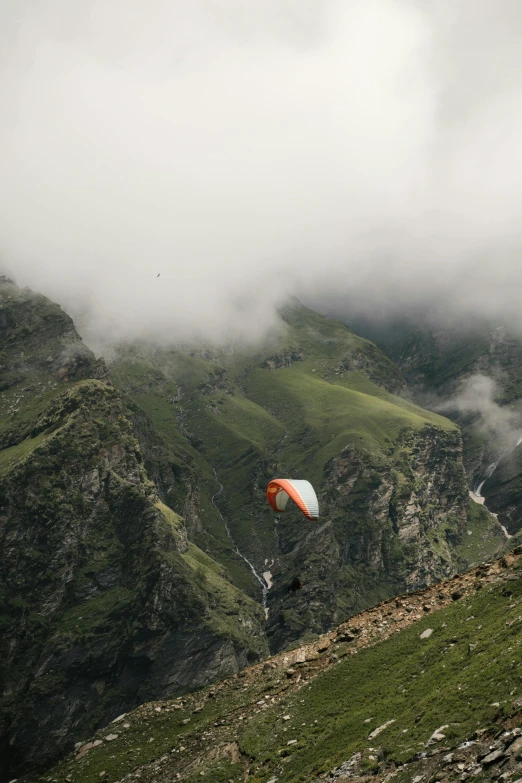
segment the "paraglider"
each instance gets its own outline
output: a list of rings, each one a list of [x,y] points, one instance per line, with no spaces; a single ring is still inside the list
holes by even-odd
[[[291,498],[307,518],[313,521],[317,520],[319,516],[319,505],[316,493],[310,482],[305,480],[283,479],[273,479],[267,486],[266,493],[269,503],[277,514],[284,512],[289,498]]]

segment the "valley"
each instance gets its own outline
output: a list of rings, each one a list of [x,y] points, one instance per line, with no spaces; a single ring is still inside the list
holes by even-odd
[[[443,578],[469,565],[463,540],[468,501],[459,430],[447,419],[416,406],[404,396],[393,394],[407,389],[397,367],[371,343],[357,336],[341,323],[323,317],[294,302],[283,311],[283,333],[253,353],[232,347],[228,350],[133,345],[117,350],[108,367],[110,377],[131,405],[138,406],[148,417],[174,459],[182,460],[199,476],[197,495],[191,494],[190,509],[173,506],[185,519],[190,538],[226,568],[236,585],[267,605],[268,613],[267,634],[272,652],[308,633],[322,633],[342,618],[388,596]],[[276,525],[263,493],[267,482],[276,475],[308,478],[318,489],[322,512],[318,525],[307,524],[295,507],[284,514]],[[504,542],[497,522],[482,511],[488,530],[474,549],[491,556]],[[272,563],[272,588],[268,592],[262,576],[266,563]],[[295,576],[303,582],[303,589],[294,594],[288,587]],[[168,503],[170,489],[164,485],[162,499]],[[139,441],[147,460],[147,438]],[[145,461],[150,473],[157,473],[159,468]]]
[[[3,278],[0,287],[2,386],[0,394],[0,510],[2,554],[2,679],[6,685],[1,703],[2,757],[5,769],[23,775],[57,760],[82,738],[144,702],[182,698],[272,655],[290,655],[380,602],[436,584],[516,546],[485,506],[470,498],[460,428],[450,420],[415,404],[398,367],[370,341],[292,300],[281,312],[281,329],[254,348],[135,344],[117,345],[106,360],[97,359],[82,342],[68,316],[54,303]],[[276,521],[264,494],[268,481],[277,475],[311,480],[319,496],[320,519],[312,524],[293,506]],[[302,589],[289,589],[296,578]]]

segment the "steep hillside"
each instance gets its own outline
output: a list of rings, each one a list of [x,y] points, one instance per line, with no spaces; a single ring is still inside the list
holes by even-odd
[[[354,334],[343,323],[325,318],[293,302],[283,313],[285,330],[252,352],[233,347],[224,352],[212,348],[140,346],[122,348],[109,368],[112,380],[125,394],[134,411],[144,410],[163,444],[163,466],[168,453],[173,463],[191,465],[198,489],[186,499],[173,499],[173,509],[186,516],[190,539],[225,566],[237,585],[266,600],[269,611],[267,631],[273,651],[308,634],[324,632],[339,620],[387,596],[449,576],[471,562],[462,544],[466,526],[468,496],[461,456],[462,448],[458,429],[447,419],[429,412],[394,394],[404,389],[404,382],[396,366],[372,343]],[[308,523],[295,508],[284,514],[276,526],[264,495],[266,483],[276,475],[312,480],[320,495],[321,517],[318,524]],[[151,475],[164,470],[151,452],[149,434],[144,432],[141,441]],[[292,593],[288,587],[297,575],[304,587]],[[170,488],[163,482],[159,490],[168,504]],[[269,572],[273,585],[268,592],[262,573]],[[480,540],[473,553],[480,560]],[[489,518],[491,527],[500,531],[494,519]],[[492,555],[490,536],[485,551]]]
[[[448,407],[447,413],[462,429],[464,445],[464,460],[470,484],[474,488],[484,481],[503,455],[514,448],[522,432],[522,336],[502,325],[478,318],[472,323],[444,325],[444,320],[418,314],[390,320],[380,324],[360,318],[354,322],[361,333],[374,340],[400,368],[417,402],[430,408],[454,398],[468,379],[479,374],[494,381],[494,399],[490,400],[487,388],[479,384],[469,396],[469,410]]]
[[[45,298],[19,289],[4,278],[0,282],[0,351],[2,359],[2,391],[0,395],[0,661],[0,774],[47,764],[73,745],[76,738],[105,724],[117,714],[148,699],[183,693],[226,675],[267,654],[261,607],[232,585],[222,567],[189,542],[182,519],[161,502],[144,469],[141,452],[117,391],[107,383],[105,368],[81,342],[69,317]]]
[[[197,780],[293,783],[332,780],[374,783],[390,780],[406,783],[426,781],[514,781],[520,777],[522,753],[522,557],[521,546],[510,555],[422,591],[385,602],[357,616],[315,642],[278,655],[216,685],[185,698],[149,704],[116,719],[112,725],[83,744],[45,779],[86,783],[94,780],[193,783]]]

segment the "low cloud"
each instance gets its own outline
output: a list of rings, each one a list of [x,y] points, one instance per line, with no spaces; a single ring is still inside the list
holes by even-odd
[[[522,49],[519,44],[522,6],[517,0],[323,0],[265,0],[261,4],[229,0],[88,0],[80,4],[65,0],[4,0],[0,9],[2,127],[0,131],[0,264],[21,282],[59,300],[77,320],[84,334],[94,344],[142,336],[169,341],[201,337],[207,340],[256,339],[277,324],[276,307],[292,293],[321,309],[347,316],[356,309],[387,313],[436,302],[448,311],[520,321],[522,164]]]
[[[491,452],[499,457],[516,446],[522,436],[522,421],[519,413],[507,406],[501,406],[495,401],[500,391],[498,384],[493,378],[480,374],[474,374],[464,381],[458,393],[450,399],[435,406],[436,410],[442,413],[456,413],[469,414],[476,418],[476,422],[479,429],[487,438]]]

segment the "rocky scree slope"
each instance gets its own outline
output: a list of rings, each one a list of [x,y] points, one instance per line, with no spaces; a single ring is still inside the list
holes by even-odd
[[[222,568],[189,541],[182,519],[161,502],[144,469],[142,454],[117,390],[108,385],[105,368],[81,342],[69,317],[55,304],[2,278],[0,282],[0,354],[2,362],[0,408],[0,758],[4,777],[47,764],[74,745],[74,741],[144,700],[183,693],[232,672],[267,654],[261,607],[229,582]]]
[[[117,718],[112,725],[76,747],[75,752],[45,777],[59,783],[86,783],[91,780],[194,783],[200,779],[221,783],[298,783],[337,780],[413,783],[427,781],[518,780],[522,770],[522,546],[511,553],[431,587],[386,601],[356,616],[316,641],[277,655],[211,687],[182,698],[148,704]]]
[[[459,429],[445,418],[422,409],[395,393],[406,390],[399,369],[375,345],[351,332],[344,324],[324,317],[294,302],[282,311],[283,330],[253,350],[234,346],[220,351],[208,346],[151,346],[135,344],[121,349],[108,368],[114,384],[124,393],[136,417],[141,410],[152,423],[157,442],[154,446],[150,429],[137,431],[150,474],[160,476],[158,484],[163,500],[186,518],[189,538],[224,566],[236,584],[261,600],[260,575],[269,570],[274,584],[266,596],[269,612],[267,632],[273,652],[311,634],[323,632],[342,619],[387,596],[438,580],[494,554],[505,541],[497,522],[484,510],[478,512],[468,500]],[[321,507],[319,524],[309,523],[291,506],[276,526],[264,494],[267,482],[276,475],[309,479],[318,490]],[[169,464],[190,472],[190,492],[181,499],[169,487],[176,484]],[[300,577],[304,589],[294,593],[288,589],[295,575]]]

